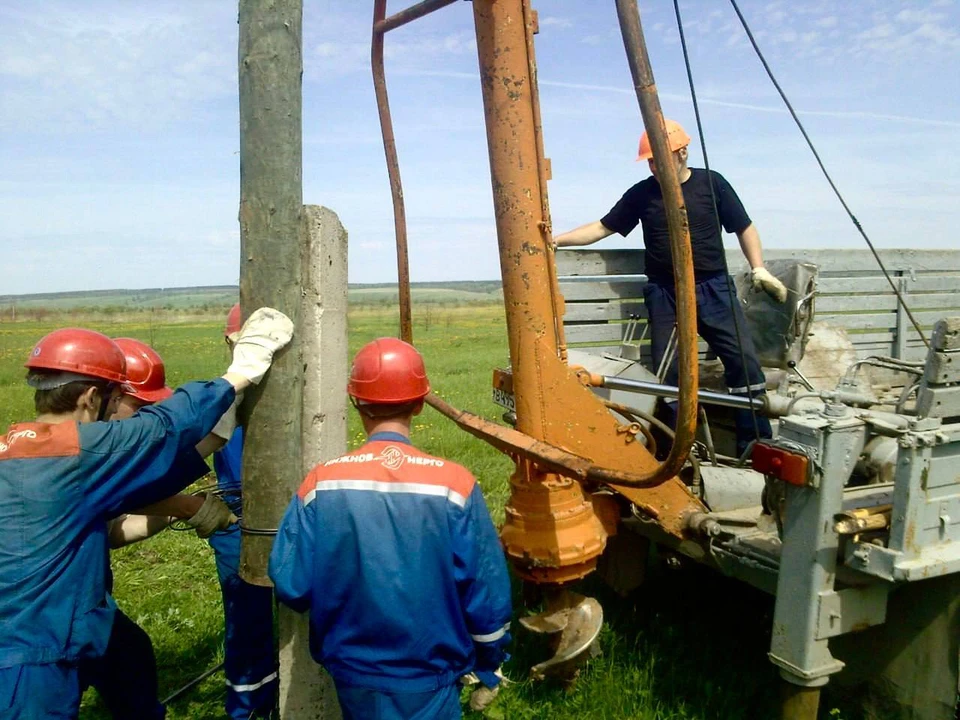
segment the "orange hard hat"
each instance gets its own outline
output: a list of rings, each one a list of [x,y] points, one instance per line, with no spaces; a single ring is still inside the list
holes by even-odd
[[[681,125],[675,121],[668,119],[664,119],[670,150],[674,152],[690,144],[691,139]],[[637,161],[652,159],[653,154],[648,135],[649,134],[645,130],[640,139]]]
[[[166,399],[174,393],[165,383],[165,367],[160,355],[148,345],[132,338],[117,338],[113,340],[124,354],[126,365],[126,379],[125,393],[145,403],[155,403]]]
[[[236,303],[231,308],[227,316],[224,334],[227,338],[234,333],[239,332],[242,326],[242,320],[240,303]]]
[[[354,359],[347,388],[348,394],[360,403],[385,404],[402,404],[422,399],[429,393],[430,389],[422,356],[412,345],[393,337],[384,337],[372,341],[361,348]]]
[[[25,365],[28,369],[55,371],[80,376],[67,381],[80,380],[84,377],[118,383],[123,383],[126,379],[126,366],[124,354],[114,341],[99,332],[80,328],[63,328],[52,332],[42,338],[34,347]]]

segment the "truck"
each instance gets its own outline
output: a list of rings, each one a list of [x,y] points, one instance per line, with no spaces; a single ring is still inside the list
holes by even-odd
[[[537,589],[545,610],[520,619],[527,630],[553,635],[554,655],[530,669],[533,676],[571,676],[597,640],[604,612],[598,600],[575,592],[575,582],[595,572],[626,592],[642,581],[645,551],[652,543],[667,555],[708,566],[776,596],[769,658],[784,679],[783,719],[816,719],[821,688],[840,671],[866,677],[905,718],[944,720],[956,716],[960,574],[960,312],[953,294],[960,266],[957,252],[902,251],[872,257],[862,253],[767,252],[771,266],[792,292],[782,309],[751,293],[741,276],[737,288],[768,373],[766,398],[739,398],[709,385],[709,353],[697,342],[692,258],[682,196],[675,170],[661,180],[670,225],[678,307],[675,350],[680,371],[677,387],[666,385],[646,361],[643,251],[555,251],[547,194],[550,166],[544,153],[534,49],[538,20],[529,0],[473,0],[510,358],[509,367],[494,370],[493,398],[505,407],[504,422],[495,422],[431,395],[427,403],[464,429],[509,455],[516,462],[500,540],[518,578]],[[388,17],[385,0],[375,0],[372,62],[396,218],[402,338],[413,342],[402,190],[384,77],[384,36],[389,31],[452,3],[448,0],[427,0]],[[673,167],[635,0],[617,0],[616,7],[642,116],[659,167]],[[742,456],[730,450],[729,411],[746,410],[777,419],[775,438],[757,442]],[[664,397],[678,401],[676,427],[658,426],[653,404]]]

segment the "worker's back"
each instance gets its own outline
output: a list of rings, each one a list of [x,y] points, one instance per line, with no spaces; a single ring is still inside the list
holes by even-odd
[[[355,452],[316,467],[306,478],[283,525],[289,527],[290,512],[302,513],[297,524],[300,533],[311,533],[312,562],[286,555],[284,546],[293,551],[281,532],[270,569],[282,601],[285,588],[310,582],[311,650],[316,660],[324,665],[338,684],[360,686],[386,691],[425,692],[452,684],[473,662],[476,615],[489,615],[497,628],[510,616],[509,584],[497,539],[475,480],[465,468],[416,450],[401,434],[379,433]],[[491,598],[485,590],[473,594],[471,586],[479,574],[489,583],[502,578],[503,598]]]

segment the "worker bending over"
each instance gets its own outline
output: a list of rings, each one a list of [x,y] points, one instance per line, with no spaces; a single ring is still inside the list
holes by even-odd
[[[88,686],[94,686],[114,720],[162,720],[165,716],[165,708],[159,699],[155,655],[151,639],[141,627],[118,607],[115,613],[107,647],[102,657],[84,662],[80,667],[81,692]],[[111,549],[127,546],[153,536],[167,527],[173,520],[180,519],[195,529],[198,537],[205,538],[236,523],[237,519],[226,505],[212,493],[194,495],[181,493],[113,519],[108,524],[108,541]],[[130,418],[142,408],[167,399],[174,393],[166,384],[164,363],[158,353],[148,345],[132,338],[117,338],[113,340],[124,354],[126,378],[113,420]],[[218,422],[212,433],[198,443],[196,454],[183,454],[183,462],[172,472],[188,484],[207,474],[210,468],[201,459],[225,443],[215,435],[219,428],[232,417],[229,411]],[[113,577],[108,564],[107,591],[113,595]]]
[[[784,302],[787,294],[785,286],[764,267],[759,234],[731,185],[717,172],[687,167],[689,136],[677,122],[665,120],[672,157],[676,165],[688,218],[694,268],[698,332],[722,362],[726,383],[731,394],[754,397],[765,393],[765,379],[741,308],[734,294],[727,273],[721,228],[736,235],[743,253],[751,268],[753,289],[765,291],[778,302]],[[617,233],[625,237],[640,223],[642,227],[648,282],[644,289],[644,300],[648,315],[653,369],[661,367],[676,321],[675,288],[666,211],[648,134],[644,132],[640,140],[638,160],[647,160],[652,176],[632,186],[603,218],[554,237],[555,246],[584,246]],[[755,436],[750,410],[736,412],[736,431],[738,452],[743,452]],[[770,423],[765,417],[756,417],[760,438],[772,437]],[[666,384],[677,385],[678,372],[675,358],[663,379]],[[668,404],[675,416],[676,402]]]
[[[355,451],[317,466],[308,474],[284,516],[270,557],[269,570],[279,600],[299,612],[309,611],[311,653],[332,675],[345,720],[369,718],[443,720],[461,717],[458,679],[473,671],[482,683],[471,699],[471,706],[480,710],[492,701],[499,684],[497,670],[506,657],[511,609],[509,577],[499,540],[475,477],[460,465],[427,454],[410,445],[410,420],[421,411],[429,386],[422,358],[413,346],[393,338],[381,338],[361,348],[354,360],[347,389],[368,437],[367,443]]]
[[[277,311],[262,309],[252,316],[239,337],[230,367],[221,379],[183,385],[167,401],[145,408],[129,419],[103,423],[115,409],[125,377],[124,353],[107,336],[85,329],[67,329],[51,332],[35,346],[27,362],[27,381],[35,390],[36,421],[12,425],[0,442],[0,645],[0,714],[7,720],[77,717],[80,699],[78,665],[105,653],[117,606],[107,591],[107,519],[171,496],[186,486],[185,480],[172,472],[185,456],[198,455],[195,447],[229,408],[237,392],[260,380],[269,368],[274,352],[288,343],[292,333],[291,321]]]

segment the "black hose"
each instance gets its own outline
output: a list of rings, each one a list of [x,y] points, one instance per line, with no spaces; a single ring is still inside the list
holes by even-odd
[[[216,673],[224,668],[224,663],[221,662],[206,671],[196,678],[192,680],[162,700],[161,704],[166,705],[175,700],[212,675]]]

